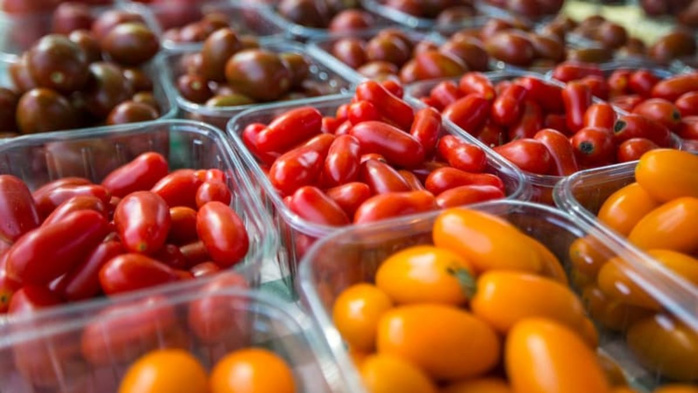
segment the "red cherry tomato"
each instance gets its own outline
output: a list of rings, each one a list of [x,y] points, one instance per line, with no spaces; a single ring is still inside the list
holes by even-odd
[[[683,94],[693,91],[698,91],[698,73],[693,73],[689,74],[678,75],[661,81],[654,85],[651,91],[651,97],[658,98],[663,98],[669,101],[673,102],[679,98]]]
[[[206,247],[203,242],[199,240],[181,246],[180,251],[184,256],[187,260],[189,266],[193,266],[200,263],[211,260],[211,256],[209,255]]]
[[[438,102],[440,108],[444,108],[461,98],[465,95],[453,81],[442,81],[435,86],[430,92],[430,97]]]
[[[501,127],[488,122],[476,135],[477,139],[486,145],[490,147],[501,146],[509,138],[505,129]]]
[[[381,194],[393,192],[399,192],[410,191],[411,187],[407,182],[397,171],[387,164],[376,160],[367,160],[361,164],[359,177],[361,181],[368,185],[373,194]]]
[[[65,177],[48,183],[42,186],[36,190],[32,193],[35,201],[38,201],[45,198],[47,193],[57,188],[66,186],[81,185],[88,185],[92,184],[89,180],[79,177]]]
[[[409,168],[418,166],[424,161],[425,151],[419,141],[410,135],[401,130],[386,123],[374,121],[369,121],[354,125],[348,133],[359,140],[361,147],[361,152],[366,153],[378,153],[387,159],[389,163],[399,166]]]
[[[439,156],[445,160],[450,166],[463,171],[476,173],[483,172],[487,165],[487,158],[485,153],[480,147],[464,141],[458,137],[451,135],[446,135],[440,138],[437,149]]]
[[[425,188],[434,195],[439,195],[443,192],[453,188],[468,185],[490,185],[498,188],[504,191],[504,185],[501,179],[494,174],[479,173],[475,174],[466,172],[454,168],[446,167],[433,171],[427,178],[425,182]]]
[[[670,130],[674,131],[679,127],[681,119],[681,114],[678,108],[671,102],[664,99],[656,98],[651,98],[639,104],[633,109],[632,113],[640,115],[653,120],[665,126]]]
[[[251,123],[244,128],[241,137],[244,144],[251,153],[258,159],[264,163],[270,165],[282,154],[276,151],[272,152],[270,151],[264,152],[259,149],[258,144],[259,134],[268,128],[265,124],[259,123]]]
[[[289,205],[290,210],[304,219],[317,224],[332,226],[341,226],[349,224],[349,220],[342,208],[323,192],[318,188],[310,186],[300,187],[292,196]]]
[[[592,95],[598,98],[605,100],[609,99],[610,91],[610,87],[608,83],[605,78],[597,75],[591,75],[583,78],[578,81],[586,85],[589,89]]]
[[[522,107],[528,91],[525,87],[517,84],[512,84],[505,89],[494,101],[490,113],[490,119],[499,125],[508,126],[512,125],[519,120],[522,114]]]
[[[391,193],[374,196],[368,199],[359,207],[354,216],[354,224],[360,224],[378,221],[385,219],[434,210],[438,208],[435,201],[434,195],[427,191],[411,191],[407,192]]]
[[[552,129],[542,129],[535,134],[534,139],[543,143],[548,150],[554,164],[553,175],[566,176],[577,172],[579,169],[570,140],[563,134],[556,130]]]
[[[111,197],[109,192],[105,187],[97,185],[68,185],[55,188],[43,194],[42,199],[34,199],[36,200],[39,213],[42,217],[48,217],[59,205],[76,196],[92,196],[98,198],[106,205],[108,205]]]
[[[335,139],[330,147],[324,163],[324,168],[323,177],[332,185],[344,184],[355,180],[358,174],[360,155],[360,143],[358,139],[350,135],[341,135]]]
[[[302,107],[287,112],[275,118],[267,127],[258,134],[256,145],[261,152],[283,152],[303,142],[317,134],[321,133],[322,125],[322,115],[316,108],[310,107]]]
[[[532,138],[538,130],[542,128],[544,119],[542,110],[536,102],[531,100],[526,100],[523,104],[523,112],[519,120],[512,125],[508,130],[508,136],[509,140],[514,140],[524,138]]]
[[[648,70],[638,70],[632,73],[628,81],[628,85],[629,89],[632,93],[637,94],[643,97],[648,97],[650,96],[655,85],[660,82],[661,79]]]
[[[127,252],[121,243],[117,241],[109,241],[98,244],[82,263],[60,278],[56,285],[58,289],[57,292],[65,299],[71,301],[76,301],[89,299],[98,295],[101,291],[99,276],[100,271],[103,266],[112,259]]]
[[[610,95],[614,96],[628,94],[629,88],[629,81],[631,76],[633,72],[627,69],[619,69],[613,71],[607,80],[610,90]]]
[[[6,313],[8,311],[11,300],[13,296],[22,286],[20,282],[9,277],[7,273],[7,252],[0,254],[0,314]]]
[[[182,169],[173,172],[164,177],[153,186],[150,191],[161,197],[169,207],[184,206],[196,209],[196,192],[203,182],[196,175],[194,170],[188,169]]]
[[[671,133],[669,129],[662,124],[656,121],[637,114],[629,114],[618,118],[614,125],[613,131],[615,143],[619,144],[623,141],[632,138],[641,137],[649,139],[661,147],[668,147],[672,145]]]
[[[197,214],[197,222],[196,227],[199,237],[204,244],[213,261],[223,268],[231,267],[241,261],[247,253],[249,248],[249,237],[243,221],[231,207],[223,203],[214,201],[206,204],[201,207]]]
[[[23,181],[18,178],[11,175],[0,175],[0,240],[11,242],[15,241],[27,232],[39,226],[40,222],[39,212],[30,191]]]
[[[167,159],[160,154],[153,152],[148,152],[140,155],[128,163],[116,169],[110,173],[102,180],[101,184],[113,195],[119,197],[123,197],[133,192],[149,190],[161,179],[167,175],[169,171]]]
[[[196,278],[212,276],[220,272],[222,270],[215,263],[211,262],[205,262],[197,264],[190,269],[191,274]]]
[[[117,256],[111,259],[104,264],[99,272],[99,281],[104,293],[108,295],[112,295],[139,290],[178,281],[179,277],[172,268],[157,260],[141,254],[131,253],[125,253]]]
[[[495,99],[496,93],[493,85],[489,78],[485,74],[478,72],[469,72],[464,74],[459,81],[459,88],[466,96],[473,93],[477,94],[490,101]]]
[[[584,84],[580,82],[574,81],[569,83],[562,89],[562,96],[565,107],[565,111],[567,118],[567,124],[569,131],[576,132],[584,127],[584,115],[592,102],[590,89]]]
[[[583,123],[583,127],[598,127],[612,129],[617,116],[615,111],[611,105],[607,103],[594,103],[584,112]]]
[[[317,151],[308,147],[302,146],[286,153],[277,159],[272,166],[268,175],[272,185],[284,195],[289,195],[302,186],[314,184],[322,172],[325,157]]]
[[[195,241],[198,237],[196,230],[196,218],[197,212],[189,207],[177,206],[169,209],[171,220],[171,224],[167,239],[167,242],[177,244],[184,244]]]
[[[561,63],[553,69],[553,78],[566,83],[573,81],[578,80],[590,75],[596,75],[602,77],[604,77],[602,70],[597,66],[592,64],[569,62]]]
[[[383,81],[382,80],[381,85],[392,94],[398,98],[402,98],[404,94],[404,90],[402,84],[393,79],[387,79]]]
[[[126,249],[132,252],[150,254],[159,250],[164,244],[168,235],[171,223],[169,208],[165,200],[155,193],[147,191],[138,191],[123,198],[117,207],[114,216],[114,222],[120,238]]]
[[[449,120],[469,133],[473,135],[477,135],[489,117],[490,112],[491,102],[478,94],[469,94],[445,108],[442,114],[443,117]]]
[[[680,137],[687,140],[698,140],[698,116],[688,116],[683,118],[677,134]]]
[[[582,168],[587,168],[611,164],[615,158],[615,146],[613,140],[613,133],[607,129],[596,127],[585,127],[576,133],[571,139],[572,146],[574,150],[577,161]]]
[[[340,206],[349,218],[353,218],[356,211],[362,203],[373,195],[370,188],[367,184],[359,182],[352,182],[337,186],[326,190],[326,194],[330,198],[339,206]]]
[[[226,184],[220,181],[216,180],[214,181],[206,181],[197,190],[195,198],[197,207],[199,208],[209,202],[216,201],[229,205],[232,199],[232,193]]]
[[[439,207],[443,209],[455,207],[492,200],[501,199],[505,197],[505,193],[498,187],[486,185],[466,185],[453,188],[443,192],[436,197],[436,202]]]
[[[650,140],[645,138],[632,138],[622,142],[618,147],[616,155],[618,162],[625,162],[639,160],[642,155],[648,151],[659,148],[660,147]]]
[[[633,109],[645,99],[638,95],[624,95],[622,96],[618,96],[611,98],[609,103],[627,112],[632,112]]]
[[[689,116],[693,116],[698,115],[698,91],[693,91],[684,94],[679,97],[674,103],[680,112],[682,117]]]
[[[551,128],[557,130],[562,133],[566,135],[570,135],[571,133],[567,128],[566,120],[566,116],[561,114],[556,114],[552,113],[546,115],[543,122],[543,128]]]
[[[426,190],[424,186],[419,179],[413,172],[406,170],[399,170],[398,172],[405,180],[410,187],[412,191]]]
[[[106,219],[108,218],[108,208],[101,199],[93,196],[76,196],[67,200],[60,205],[43,221],[42,226],[50,225],[63,219],[64,217],[73,212],[83,210],[92,210],[98,212]]]
[[[544,175],[552,173],[553,168],[553,160],[546,146],[540,141],[533,139],[519,139],[494,148],[495,151],[521,169],[528,172]]]
[[[45,285],[74,268],[102,241],[109,232],[109,225],[103,216],[95,211],[87,210],[82,210],[70,214],[54,224],[38,228],[20,238],[8,252],[7,271],[9,277],[26,284]]]
[[[545,112],[552,113],[561,113],[564,111],[564,107],[562,99],[562,88],[556,85],[551,84],[534,77],[522,77],[517,80],[516,84],[523,86],[527,91],[526,97],[536,102]]]
[[[442,130],[442,118],[440,113],[433,108],[424,108],[416,112],[414,121],[410,130],[410,135],[416,139],[422,146],[425,152],[425,156],[429,157],[433,153]]]
[[[324,118],[323,116],[322,127],[322,132],[325,133],[331,134],[335,134],[340,125],[342,124],[343,120],[338,119],[334,117],[326,116]]]
[[[160,250],[152,255],[152,258],[155,259],[176,270],[184,270],[188,269],[191,265],[187,259],[181,251],[180,248],[173,244],[165,244]]]
[[[378,110],[372,102],[362,100],[351,103],[348,108],[348,120],[354,125],[358,124],[364,121],[380,120],[381,116]]]
[[[355,94],[356,99],[361,100],[365,100],[373,103],[380,113],[387,119],[401,129],[408,130],[413,122],[414,114],[412,108],[404,101],[393,95],[383,86],[378,82],[369,80],[361,83],[357,86]]]

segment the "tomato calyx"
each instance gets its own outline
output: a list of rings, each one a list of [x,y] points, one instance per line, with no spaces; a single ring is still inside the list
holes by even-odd
[[[595,147],[593,143],[588,141],[584,141],[580,143],[579,142],[578,148],[581,153],[589,155],[593,153],[595,149]]]
[[[471,299],[476,292],[477,287],[475,278],[470,271],[464,268],[455,268],[449,267],[447,269],[447,273],[455,277],[459,283],[460,287],[466,298]]]

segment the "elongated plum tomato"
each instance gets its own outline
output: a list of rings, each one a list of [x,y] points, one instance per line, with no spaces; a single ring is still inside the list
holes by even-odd
[[[640,159],[635,171],[637,181],[654,199],[663,202],[686,196],[698,197],[698,157],[688,152],[670,149],[657,149],[646,153]]]
[[[26,232],[39,226],[40,220],[38,210],[31,193],[23,181],[18,178],[11,175],[0,175],[0,240],[4,239],[10,242],[14,242]]]
[[[154,192],[146,191],[139,191],[130,194],[123,198],[116,208],[114,215],[114,221],[120,238],[125,247],[132,252],[147,254],[151,254],[158,251],[165,243],[171,224],[170,212],[167,202]]]
[[[107,262],[99,271],[99,279],[102,289],[106,294],[110,295],[133,291],[178,281],[179,277],[173,269],[159,261],[141,254],[131,253],[116,256]]]
[[[196,227],[199,237],[203,242],[209,254],[215,263],[222,267],[230,267],[241,261],[247,253],[249,246],[249,236],[242,220],[231,207],[220,202],[215,201],[207,203],[200,208],[197,214],[197,220]]]
[[[373,285],[365,283],[360,283],[348,287],[339,295],[334,304],[332,314],[334,323],[343,338],[349,345],[351,349],[369,352],[374,350],[377,331],[379,321],[383,314],[393,307],[393,302],[385,292]]]
[[[112,195],[119,197],[123,197],[135,191],[143,191],[151,189],[158,181],[167,175],[168,171],[168,162],[160,153],[148,152],[140,155],[128,163],[116,169],[104,178],[101,184],[109,190]]]
[[[624,187],[615,192],[605,200],[598,213],[598,219],[603,223],[625,236],[629,235],[635,225],[647,214],[659,206],[659,204],[639,183],[635,182]]]
[[[477,274],[494,269],[520,270],[535,273],[542,271],[543,265],[540,253],[532,247],[525,235],[512,225],[502,219],[490,214],[468,209],[454,208],[442,212],[436,219],[433,229],[433,240],[435,245],[452,251],[471,262]]]
[[[484,374],[499,363],[501,344],[495,331],[488,325],[468,312],[450,306],[434,304],[416,304],[397,307],[385,313],[378,324],[377,347],[378,353],[392,354],[400,357],[419,367],[433,379],[445,381],[453,381]],[[467,353],[478,355],[476,356],[463,356]]]
[[[462,305],[467,302],[474,288],[473,268],[466,259],[446,249],[426,245],[411,247],[400,251],[392,255],[382,263],[376,274],[376,285],[398,304],[425,303],[435,303],[457,305]]]
[[[407,392],[416,393],[437,393],[437,387],[422,370],[397,356],[385,354],[375,354],[367,357],[361,364],[360,371],[364,384],[370,392],[375,393]]]
[[[541,318],[529,318],[516,323],[508,334],[505,350],[505,359],[507,374],[514,391],[521,392],[609,393],[611,391],[605,376],[598,362],[595,354],[574,331],[556,322]]]
[[[658,207],[647,214],[638,222],[630,233],[628,239],[634,244],[643,249],[651,249],[655,248],[672,250],[687,253],[698,251],[698,197],[682,197],[677,198]]]

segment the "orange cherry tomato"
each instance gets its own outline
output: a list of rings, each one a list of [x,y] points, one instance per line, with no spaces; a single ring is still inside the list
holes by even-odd
[[[513,391],[506,381],[498,378],[490,377],[485,377],[483,378],[478,378],[454,383],[449,385],[441,390],[440,393],[513,393]]]
[[[608,259],[609,254],[596,239],[587,236],[578,238],[570,245],[569,254],[570,261],[573,268],[573,273],[575,272],[590,276],[595,279],[599,271]]]
[[[560,393],[609,393],[610,389],[604,373],[597,360],[595,354],[575,332],[553,321],[539,318],[530,318],[517,323],[509,332],[505,349],[505,358],[507,374],[515,392]]]
[[[611,393],[641,393],[636,390],[630,388],[626,386],[621,386],[623,387],[617,387],[612,389]]]
[[[211,373],[210,379],[211,393],[231,393],[244,392],[267,393],[295,393],[296,389],[293,374],[288,364],[280,357],[274,353],[264,349],[256,348],[238,350],[227,355],[216,363]]]
[[[502,219],[490,214],[468,209],[454,208],[442,212],[437,218],[433,227],[433,241],[436,246],[448,249],[470,261],[478,274],[488,270],[496,269],[519,270],[537,273],[543,271],[543,262],[540,254],[531,244],[527,237],[511,224]]]
[[[656,199],[663,202],[686,196],[698,197],[698,156],[684,151],[669,149],[657,149],[648,152],[641,157],[635,170],[635,175],[638,183],[651,195]]]
[[[437,387],[424,372],[410,363],[399,357],[387,354],[375,354],[366,358],[362,363],[359,369],[365,386],[370,393],[388,393],[399,392],[422,393],[437,393]]]
[[[453,381],[481,375],[492,369],[499,362],[501,344],[494,330],[487,324],[466,311],[450,306],[431,304],[398,306],[384,314],[379,323],[377,342],[378,352],[396,355],[417,366],[433,378],[437,380]],[[464,354],[477,354],[472,356],[464,356]]]
[[[581,327],[579,331],[580,335],[591,348],[597,348],[599,345],[599,334],[593,321],[589,318],[584,318],[582,322]]]
[[[692,257],[681,253],[669,250],[657,250],[648,250],[647,253],[659,261],[665,266],[687,281],[698,287],[698,259]]]
[[[652,317],[637,322],[630,327],[626,336],[627,345],[640,363],[652,372],[655,372],[665,377],[681,382],[695,381],[698,377],[698,334],[687,326],[673,318],[663,314],[657,314]]]
[[[146,392],[173,393],[185,392],[192,393],[208,393],[208,377],[206,371],[197,359],[187,351],[179,349],[164,349],[150,352],[140,358],[130,366],[120,384],[118,393],[142,393]]]
[[[661,307],[657,300],[655,299],[643,289],[641,285],[628,276],[628,271],[630,268],[626,262],[616,257],[609,260],[601,269],[597,278],[598,285],[601,290],[612,299],[616,299],[626,304],[637,306],[652,310],[659,310]]]
[[[342,336],[348,343],[351,348],[362,351],[370,351],[374,350],[378,323],[383,314],[393,307],[393,303],[385,292],[373,285],[363,283],[354,285],[344,290],[336,300],[333,307],[333,322]]]
[[[585,288],[582,292],[582,299],[589,314],[599,325],[607,329],[615,331],[625,331],[629,325],[641,319],[649,316],[652,312],[645,308],[627,304],[619,300],[612,298],[603,291],[593,284]]]
[[[643,249],[667,249],[690,254],[698,250],[698,197],[682,197],[675,199],[660,206],[649,213],[639,221],[628,236],[629,241]]]
[[[490,271],[481,275],[477,281],[477,291],[471,301],[471,308],[474,315],[485,321],[499,332],[505,334],[519,321],[527,318],[538,317],[554,320],[580,332],[584,315],[584,309],[582,303],[569,288],[553,280],[532,274],[512,271]]]
[[[448,250],[427,245],[411,247],[397,252],[384,261],[378,269],[375,279],[377,287],[387,294],[396,304],[425,303],[435,303],[455,305],[462,305],[466,303],[471,295],[474,288],[473,268],[467,260]]]
[[[539,253],[543,262],[542,273],[543,276],[550,278],[566,286],[569,284],[568,278],[563,266],[557,256],[549,250],[546,246],[536,239],[529,236],[526,236],[528,240]]]
[[[634,182],[618,190],[606,199],[598,213],[598,220],[624,236],[628,236],[636,224],[647,214],[656,208],[660,205],[639,183]]]
[[[653,393],[698,393],[698,388],[694,385],[688,385],[672,384],[670,385],[666,385],[661,387],[654,390]]]

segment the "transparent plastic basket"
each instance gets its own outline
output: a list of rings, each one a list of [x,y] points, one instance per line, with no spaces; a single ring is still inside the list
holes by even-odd
[[[189,101],[180,95],[175,86],[177,77],[182,74],[181,65],[181,59],[186,55],[196,53],[196,51],[184,51],[166,54],[162,59],[168,86],[174,93],[177,104],[181,110],[180,117],[200,121],[225,129],[227,122],[236,115],[250,108],[266,108],[274,103],[265,103],[223,107],[211,107]],[[309,79],[315,83],[322,84],[334,94],[346,92],[353,88],[354,82],[351,75],[344,75],[334,70],[327,64],[325,59],[313,54],[300,44],[285,41],[264,44],[263,48],[277,53],[288,52],[303,54],[311,63]],[[319,102],[325,101],[325,97],[312,98]]]
[[[350,102],[352,95],[343,95],[326,98],[323,102],[309,102],[281,104],[263,109],[245,111],[230,121],[228,128],[228,132],[238,153],[242,158],[245,164],[251,171],[256,182],[256,190],[263,196],[263,200],[272,216],[276,226],[280,231],[282,253],[285,253],[286,259],[280,259],[281,272],[290,289],[294,289],[298,262],[305,253],[310,245],[317,240],[337,231],[340,228],[312,223],[300,217],[291,211],[284,203],[281,196],[268,179],[257,160],[247,148],[241,138],[241,134],[247,125],[253,123],[262,123],[267,124],[277,116],[290,110],[305,106],[313,106],[325,115],[334,115],[340,105]],[[528,186],[524,183],[522,173],[513,165],[492,154],[487,154],[487,172],[497,174],[503,180],[508,198],[526,200],[529,196]],[[443,131],[448,134],[455,134],[454,130],[446,124]]]
[[[300,265],[299,276],[302,300],[307,303],[313,316],[319,323],[336,358],[346,361],[349,356],[341,336],[332,322],[332,307],[340,293],[349,286],[363,282],[372,283],[378,268],[387,257],[398,251],[414,245],[432,244],[432,226],[439,212],[431,212],[417,216],[378,223],[368,226],[347,228],[318,241],[305,256]],[[695,295],[676,285],[676,281],[655,266],[646,264],[621,244],[616,242],[593,227],[562,212],[546,206],[517,201],[495,201],[471,206],[472,209],[493,214],[510,222],[523,232],[538,240],[555,254],[569,274],[572,266],[569,255],[570,244],[578,238],[585,236],[599,246],[598,251],[609,257],[619,256],[626,262],[619,265],[631,280],[645,288],[649,295],[662,305],[661,311],[655,315],[668,324],[681,322],[687,334],[678,339],[679,345],[686,345],[689,352],[693,350],[693,361],[698,354],[698,349],[690,346],[698,342],[698,315]],[[593,319],[599,329],[600,343],[599,352],[608,356],[619,364],[630,384],[645,393],[664,382],[655,371],[642,365],[626,342],[623,332],[606,330],[599,320]],[[691,358],[673,358],[668,354],[659,367],[684,359],[688,362]],[[653,348],[674,343],[663,342],[656,335]],[[360,380],[355,368],[347,369],[347,375]],[[478,353],[463,353],[462,356],[478,356]],[[572,289],[579,292],[583,289],[573,284]],[[531,368],[541,366],[532,364]]]
[[[142,153],[150,151],[158,152],[168,159],[171,170],[187,168],[194,169],[220,169],[226,174],[228,186],[233,193],[231,205],[241,218],[247,230],[250,242],[249,250],[244,259],[233,268],[255,285],[259,284],[262,261],[275,259],[278,248],[278,236],[258,197],[251,192],[252,187],[246,170],[227,142],[224,134],[219,130],[201,123],[178,120],[167,120],[146,123],[38,134],[10,139],[0,145],[0,173],[13,175],[22,179],[32,191],[51,181],[65,177],[82,177],[98,183],[112,171],[130,161]],[[182,283],[173,283],[175,287]]]
[[[233,285],[235,279],[229,273],[224,282],[221,276],[199,281],[178,291],[155,292],[145,295],[87,305],[78,309],[55,312],[39,323],[30,316],[19,315],[9,323],[0,325],[0,376],[3,392],[22,393],[115,393],[129,366],[138,358],[156,349],[183,349],[196,357],[208,372],[226,355],[239,349],[262,348],[273,352],[285,360],[293,372],[296,391],[310,393],[351,392],[351,382],[346,382],[339,366],[331,355],[312,320],[292,305],[284,303],[264,293]],[[171,373],[181,372],[172,368]]]

